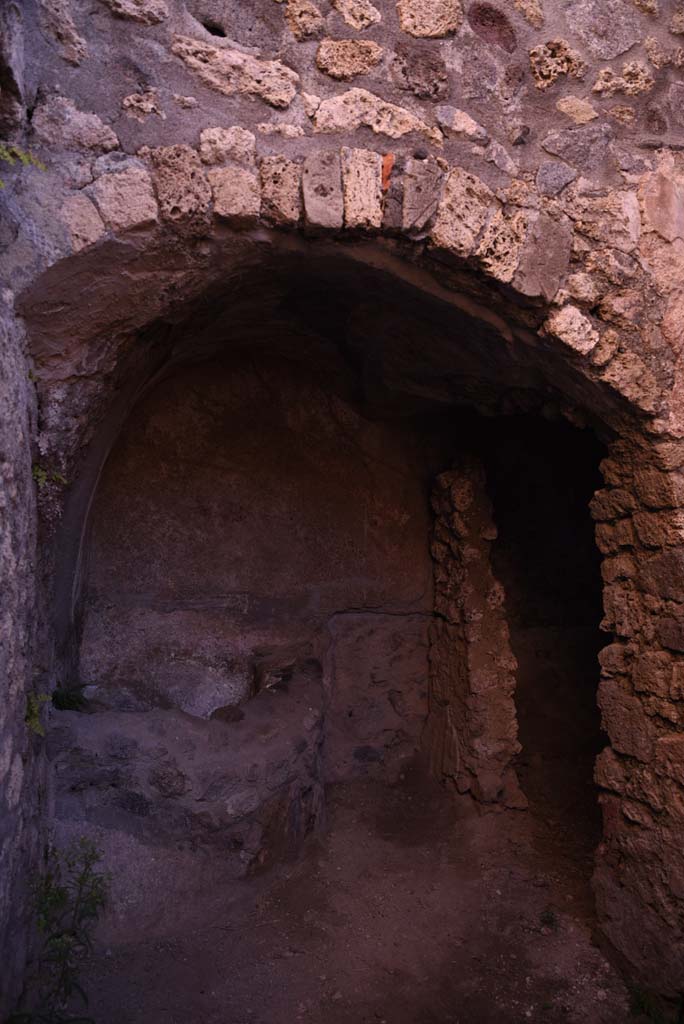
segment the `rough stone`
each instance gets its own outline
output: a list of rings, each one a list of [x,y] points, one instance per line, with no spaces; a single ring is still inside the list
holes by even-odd
[[[528,230],[528,217],[525,212],[517,210],[509,218],[501,210],[497,210],[486,226],[476,251],[476,255],[485,271],[494,278],[504,283],[511,283],[517,270],[522,249]]]
[[[332,0],[333,7],[337,10],[347,24],[357,30],[363,30],[381,21],[380,11],[368,0]]]
[[[342,177],[344,204],[344,217],[346,227],[354,229],[379,229],[382,224],[382,157],[373,151],[358,149],[344,149],[342,151]]]
[[[544,12],[541,0],[514,0],[515,7],[534,28],[541,28],[544,23]]]
[[[259,179],[254,173],[239,167],[211,168],[206,174],[212,189],[215,215],[237,227],[244,227],[256,221],[259,215],[261,202]]]
[[[303,167],[302,184],[305,216],[307,224],[315,228],[338,230],[343,226],[344,210],[340,156],[334,152],[321,152],[313,154],[305,159]]]
[[[539,45],[530,50],[529,56],[532,72],[536,87],[541,90],[549,88],[562,75],[569,75],[575,78],[582,79],[586,73],[587,68],[579,53],[571,49],[568,43],[562,39],[556,39],[547,43]]]
[[[606,124],[590,125],[568,129],[547,135],[542,142],[543,149],[552,154],[561,158],[574,167],[581,168],[583,172],[595,172],[604,168],[610,158],[610,147],[614,134],[611,128]]]
[[[599,340],[599,333],[588,318],[576,307],[570,305],[566,305],[552,314],[547,320],[544,326],[547,332],[557,337],[570,348],[582,355],[588,355],[595,347]]]
[[[552,217],[543,210],[529,216],[523,245],[519,256],[517,272],[513,280],[513,285],[521,294],[531,297],[541,297],[550,302],[557,294],[560,287],[568,272],[570,263],[572,242],[572,225],[567,217]]]
[[[673,242],[677,239],[684,239],[684,176],[679,178],[663,168],[646,178],[642,186],[641,197],[641,209],[645,229],[656,232],[659,236],[669,242]]]
[[[431,43],[408,41],[397,46],[396,52],[391,64],[392,79],[403,89],[411,92],[420,99],[436,101],[446,98],[450,92],[449,75],[446,63]]]
[[[205,177],[199,157],[191,147],[182,144],[168,147],[161,147],[151,151],[150,156],[155,169],[154,182],[161,213],[164,219],[172,224],[179,230],[191,234],[204,234],[208,227],[211,189]]]
[[[98,152],[108,152],[119,147],[118,138],[111,128],[104,123],[98,115],[78,110],[72,102],[64,97],[54,95],[47,98],[35,111],[32,121],[32,131],[40,141],[51,147],[59,148],[68,146],[83,150]]]
[[[46,32],[50,35],[59,43],[61,55],[65,61],[76,66],[80,65],[87,55],[87,45],[85,40],[79,33],[74,22],[71,6],[69,0],[41,0],[41,22]]]
[[[154,114],[165,120],[166,116],[160,104],[157,89],[152,89],[142,93],[134,93],[127,96],[122,100],[122,108],[128,116],[142,123],[150,116]]]
[[[598,118],[599,114],[591,104],[587,100],[577,97],[571,96],[567,96],[559,99],[556,103],[556,108],[569,117],[578,125],[586,124]]]
[[[624,53],[641,40],[642,28],[639,15],[622,0],[571,0],[564,11],[568,25],[585,43],[593,57],[605,60],[610,60]]]
[[[448,175],[431,235],[432,243],[460,257],[467,257],[473,252],[477,238],[494,211],[495,199],[493,193],[481,179],[459,168],[454,168]]]
[[[67,198],[61,208],[60,215],[69,232],[74,253],[95,243],[105,232],[104,224],[96,208],[87,196],[83,194],[77,194]]]
[[[592,92],[597,93],[605,97],[611,97],[617,93],[622,93],[629,96],[634,96],[651,91],[655,84],[655,80],[646,66],[638,61],[632,61],[623,65],[622,74],[617,74],[612,68],[605,68],[601,70],[592,88]]]
[[[485,159],[489,162],[494,164],[498,169],[512,177],[518,176],[519,168],[516,162],[512,158],[504,146],[492,139],[485,151]]]
[[[373,41],[352,39],[344,40],[325,39],[320,45],[317,52],[316,61],[318,69],[336,80],[348,80],[371,71],[382,60],[383,48]]]
[[[670,32],[676,35],[684,35],[684,7],[680,2],[678,9],[673,13],[668,26]]]
[[[294,37],[301,41],[319,35],[324,26],[324,20],[319,10],[311,0],[286,0],[286,18]]]
[[[442,38],[452,34],[460,28],[463,18],[463,10],[460,0],[397,0],[397,7],[401,30],[413,36],[427,38]]]
[[[264,157],[260,163],[261,195],[261,213],[264,218],[279,226],[298,224],[301,216],[301,169],[299,164],[282,156]]]
[[[146,25],[158,24],[167,18],[169,13],[165,0],[100,0],[115,16],[136,21]]]
[[[441,196],[442,183],[445,176],[444,171],[434,158],[419,160],[412,157],[407,163],[405,169],[401,225],[404,231],[421,233],[425,231],[437,212]]]
[[[117,233],[148,226],[157,220],[158,211],[150,176],[143,167],[130,167],[118,172],[104,174],[98,178],[89,191],[103,219],[109,228]]]
[[[299,75],[280,61],[263,61],[234,49],[219,49],[190,37],[176,36],[172,46],[172,52],[181,59],[209,88],[229,96],[239,93],[260,97],[264,102],[277,108],[287,108],[296,94]]]
[[[536,181],[537,188],[542,195],[551,196],[559,195],[565,187],[577,178],[577,172],[567,164],[556,161],[546,161],[541,163],[537,172]]]
[[[407,109],[388,102],[368,91],[360,88],[353,88],[342,94],[323,100],[313,116],[315,130],[321,132],[348,132],[356,130],[363,126],[369,127],[373,132],[396,139],[413,132],[422,134],[433,140],[441,139],[441,134],[438,129],[432,128]]]
[[[256,158],[256,139],[252,132],[238,126],[227,128],[216,127],[203,129],[200,134],[199,156],[203,163],[209,165],[217,165],[229,162],[237,163],[249,167],[254,167]]]
[[[487,145],[490,141],[490,137],[486,129],[475,121],[467,112],[450,106],[437,107],[436,113],[438,122],[447,137],[455,136],[480,145]]]

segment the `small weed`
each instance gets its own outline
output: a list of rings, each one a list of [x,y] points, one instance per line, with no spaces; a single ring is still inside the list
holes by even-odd
[[[0,161],[12,165],[18,162],[26,166],[31,165],[41,170],[46,170],[45,165],[31,153],[22,149],[16,145],[0,142]],[[4,188],[4,182],[0,177],[0,189]]]
[[[92,949],[92,934],[106,902],[109,879],[96,868],[102,856],[92,843],[83,838],[64,851],[49,850],[46,871],[34,887],[34,906],[37,916],[37,925],[42,941],[33,976],[30,980],[22,1004],[5,1024],[94,1024],[91,1017],[69,1013],[69,1005],[76,996],[84,1005],[89,1001],[79,981],[79,968],[84,958]]]
[[[45,694],[38,694],[32,691],[27,694],[26,703],[26,708],[24,720],[27,727],[34,735],[45,736],[45,729],[41,719],[41,712],[43,705],[50,701],[50,697]]]
[[[37,485],[39,490],[44,488],[48,481],[48,473],[46,469],[38,464],[34,464],[32,467],[32,475]]]
[[[36,483],[39,490],[41,490],[50,482],[58,483],[64,485],[68,484],[66,478],[60,473],[56,471],[47,469],[39,464],[35,463],[32,467],[32,475]]]

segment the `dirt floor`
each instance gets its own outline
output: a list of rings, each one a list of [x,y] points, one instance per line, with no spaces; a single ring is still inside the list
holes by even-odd
[[[469,800],[458,801],[414,768],[394,786],[365,781],[330,789],[328,831],[295,863],[280,866],[253,880],[221,884],[213,880],[210,897],[178,907],[174,923],[144,930],[97,953],[84,980],[91,995],[90,1013],[101,1024],[366,1024],[492,1024],[524,1022],[579,1024],[621,1024],[630,1019],[626,987],[591,939],[590,848],[578,829],[563,829],[553,807],[539,799],[528,812],[477,813]],[[522,775],[534,776],[535,765],[521,765]]]

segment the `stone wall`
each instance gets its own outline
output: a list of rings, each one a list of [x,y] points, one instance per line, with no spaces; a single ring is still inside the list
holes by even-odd
[[[681,486],[682,464],[678,445],[660,444],[653,454],[620,442],[601,465],[607,486],[597,493],[591,508],[597,523],[597,541],[603,554],[605,625],[615,640],[601,652],[602,678],[599,695],[604,725],[613,743],[598,758],[597,779],[603,790],[604,838],[598,852],[595,887],[606,933],[645,977],[657,971],[672,995],[679,992],[684,971],[684,950],[680,942],[674,943],[664,962],[656,963],[662,928],[682,929],[681,880],[684,875],[681,796],[683,736],[679,679],[682,652],[681,551],[677,489]],[[638,922],[620,895],[626,887],[639,892],[642,905]]]
[[[468,791],[485,803],[500,802],[509,807],[526,807],[511,761],[520,750],[514,701],[516,660],[510,647],[503,588],[492,572],[489,552],[497,533],[486,491],[484,469],[475,457],[462,456],[455,468],[438,476],[433,494],[435,525],[431,551],[435,562],[435,619],[431,627],[430,668],[430,713],[424,741],[435,773],[452,781],[460,793]]]
[[[2,551],[12,570],[8,650],[12,693],[4,714],[11,743],[10,830],[38,814],[39,786],[25,781],[25,799],[17,802],[16,779],[32,780],[35,759],[24,730],[25,697],[33,667],[24,664],[28,618],[39,631],[40,685],[52,686],[71,670],[83,523],[103,461],[136,399],[174,352],[176,325],[186,316],[229,307],[231,322],[258,315],[245,292],[277,307],[271,281],[278,261],[329,267],[326,289],[343,272],[377,309],[359,335],[340,304],[327,314],[356,357],[385,328],[405,343],[397,357],[377,349],[364,371],[370,380],[382,365],[395,405],[430,398],[501,411],[532,406],[595,425],[614,446],[595,511],[604,558],[606,627],[616,638],[603,654],[602,709],[612,746],[599,762],[607,825],[596,878],[602,925],[642,983],[672,995],[682,980],[681,820],[681,694],[678,689],[684,597],[678,586],[682,529],[684,166],[681,155],[684,9],[678,4],[645,0],[515,0],[515,4],[408,0],[255,0],[251,3],[204,0],[31,0],[4,5],[0,23],[0,122],[6,139],[33,150],[46,166],[2,165],[2,272],[11,340],[25,327],[40,404],[38,424],[30,427],[32,398],[17,341],[3,351],[3,372],[12,384],[5,458],[18,485],[9,495]],[[33,579],[48,580],[31,619],[30,551],[36,523],[28,470],[28,433],[35,445],[43,545]],[[408,336],[406,306],[390,321],[388,280],[425,312],[418,335]],[[13,843],[11,872],[31,873],[32,846]],[[18,885],[15,913],[24,913]]]
[[[0,577],[3,586],[0,608],[0,945],[4,952],[0,962],[0,1014],[16,993],[24,962],[28,937],[27,890],[39,862],[47,806],[44,767],[39,757],[40,737],[25,724],[28,694],[39,691],[45,668],[42,655],[36,650],[36,529],[34,484],[31,473],[32,439],[35,431],[33,386],[29,378],[23,334],[12,317],[11,295],[4,293],[0,312]]]
[[[287,682],[302,664],[317,664],[324,689],[330,696],[325,725],[337,738],[325,747],[338,779],[388,759],[400,762],[415,750],[425,714],[427,666],[427,623],[433,605],[425,488],[439,458],[436,444],[402,424],[370,423],[339,392],[348,391],[345,366],[329,354],[325,374],[313,349],[305,366],[275,356],[233,353],[229,357],[179,371],[156,386],[135,411],[106,465],[90,515],[78,680],[95,706],[131,712],[173,707],[204,720],[244,708],[261,691]],[[354,749],[361,748],[366,760],[354,759]]]

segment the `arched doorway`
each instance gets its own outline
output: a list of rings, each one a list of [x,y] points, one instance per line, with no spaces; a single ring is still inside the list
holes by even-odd
[[[561,417],[590,424],[610,449],[603,466],[605,487],[593,504],[601,550],[611,563],[607,580],[605,625],[617,638],[602,654],[604,676],[600,696],[607,731],[619,750],[616,763],[602,754],[600,780],[613,831],[604,835],[597,876],[602,926],[614,943],[626,948],[621,916],[627,887],[615,888],[615,853],[627,841],[619,816],[625,779],[615,774],[615,763],[623,770],[638,739],[640,756],[656,742],[656,731],[647,723],[642,735],[621,714],[626,705],[619,695],[627,681],[634,650],[630,636],[647,645],[641,591],[626,560],[617,557],[627,534],[621,520],[635,511],[613,492],[627,491],[656,511],[671,504],[669,478],[640,434],[631,409],[570,344],[564,348],[547,330],[533,336],[523,322],[529,313],[512,312],[509,326],[502,295],[486,309],[487,283],[468,278],[466,293],[455,290],[451,270],[445,271],[448,288],[433,278],[434,266],[407,264],[385,247],[364,243],[345,252],[333,243],[268,237],[274,253],[265,256],[263,238],[214,237],[197,266],[182,245],[168,252],[156,245],[112,253],[126,271],[108,282],[128,295],[126,281],[134,281],[130,319],[136,330],[115,332],[98,347],[76,326],[72,349],[56,355],[54,338],[75,326],[69,308],[60,310],[44,349],[52,289],[60,287],[58,273],[49,285],[45,305],[36,307],[37,355],[53,374],[55,359],[67,376],[66,384],[48,385],[46,417],[53,399],[77,408],[68,431],[51,435],[51,442],[75,461],[55,555],[55,627],[61,679],[75,679],[83,620],[87,525],[103,463],[132,410],[155,384],[187,364],[215,358],[219,351],[244,343],[255,352],[254,324],[258,324],[265,350],[296,325],[301,357],[321,343],[339,350],[357,383],[350,398],[369,420],[438,423],[438,437],[455,409],[462,406],[486,417],[534,412],[543,421]],[[309,778],[302,792],[303,811],[287,834],[285,850],[297,845],[317,805]],[[156,827],[144,801],[126,797],[109,822],[138,811],[140,834]],[[629,928],[631,955],[645,964],[653,959],[640,930]],[[96,389],[80,373],[68,378],[68,365],[95,360]],[[242,835],[234,847],[241,864],[250,863],[253,835]],[[370,774],[381,763],[360,745],[357,764]],[[91,278],[93,253],[66,272]],[[151,295],[140,284],[160,277],[168,284]],[[309,684],[318,672],[315,656],[302,667]],[[81,811],[66,801],[67,817],[77,820]],[[649,482],[634,484],[646,462]],[[292,252],[300,257],[305,248],[308,260],[293,265]],[[176,783],[172,777],[165,798],[173,800]],[[635,721],[641,713],[636,701],[628,706]],[[282,806],[273,805],[274,821],[281,821]],[[298,668],[291,658],[285,667],[285,676]],[[436,471],[449,467],[450,451]],[[205,257],[214,245],[215,265]],[[657,933],[657,913],[648,928]],[[151,892],[155,872],[145,878]],[[104,288],[107,310],[113,296]],[[272,843],[276,857],[284,844]],[[130,749],[114,740],[112,749]],[[630,612],[622,613],[626,594]],[[212,822],[203,815],[201,829]],[[85,453],[78,445],[90,440]]]
[[[595,449],[583,451],[580,432],[562,426],[568,404],[536,367],[496,341],[479,322],[399,290],[383,276],[365,276],[336,263],[328,278],[315,270],[303,281],[283,267],[260,297],[260,317],[251,306],[238,312],[209,293],[162,336],[171,355],[136,402],[108,456],[89,510],[74,623],[67,648],[93,715],[61,715],[64,734],[55,738],[59,814],[68,831],[87,823],[121,866],[119,886],[136,894],[112,929],[168,927],[169,914],[159,910],[163,898],[206,907],[206,878],[244,877],[299,851],[308,835],[325,835],[326,786],[335,843],[350,823],[341,785],[362,786],[352,834],[357,842],[359,822],[378,821],[371,785],[389,786],[393,826],[381,818],[382,835],[418,845],[413,861],[458,840],[447,811],[412,776],[409,764],[420,749],[433,754],[429,716],[433,699],[436,605],[432,579],[445,567],[451,592],[470,595],[462,649],[449,637],[449,662],[455,680],[469,685],[488,672],[486,689],[477,691],[481,721],[468,716],[455,727],[461,754],[468,744],[478,748],[477,785],[462,786],[452,764],[433,764],[437,776],[471,792],[484,808],[523,807],[525,794],[515,782],[518,719],[527,694],[513,699],[517,676],[514,657],[502,664],[501,637],[515,656],[516,636],[509,623],[511,602],[525,602],[525,588],[497,562],[497,528],[513,555],[526,547],[508,526],[507,511],[522,497],[519,483],[497,472],[497,456],[517,439],[517,457],[552,486],[552,477],[515,425],[524,411],[535,431],[564,438],[588,480],[597,470]],[[476,501],[460,510],[469,520],[469,534],[458,541],[463,568],[435,558],[432,495],[436,477],[464,474]],[[469,994],[448,986],[432,1005],[424,991],[419,1004],[432,1015],[458,1005],[486,1012]],[[503,742],[483,746],[480,725],[490,728],[508,700]],[[459,849],[459,870],[449,883],[452,908],[469,858]],[[472,840],[486,861],[492,825],[487,822]],[[409,811],[424,800],[443,829]],[[468,916],[475,914],[483,893],[470,892]],[[474,556],[485,566],[473,591]],[[453,711],[460,695],[438,695]],[[540,582],[533,579],[529,598],[539,597]],[[577,543],[567,522],[559,533]],[[474,645],[472,627],[486,627]],[[503,870],[495,857],[486,871]],[[205,865],[192,879],[193,862]]]

